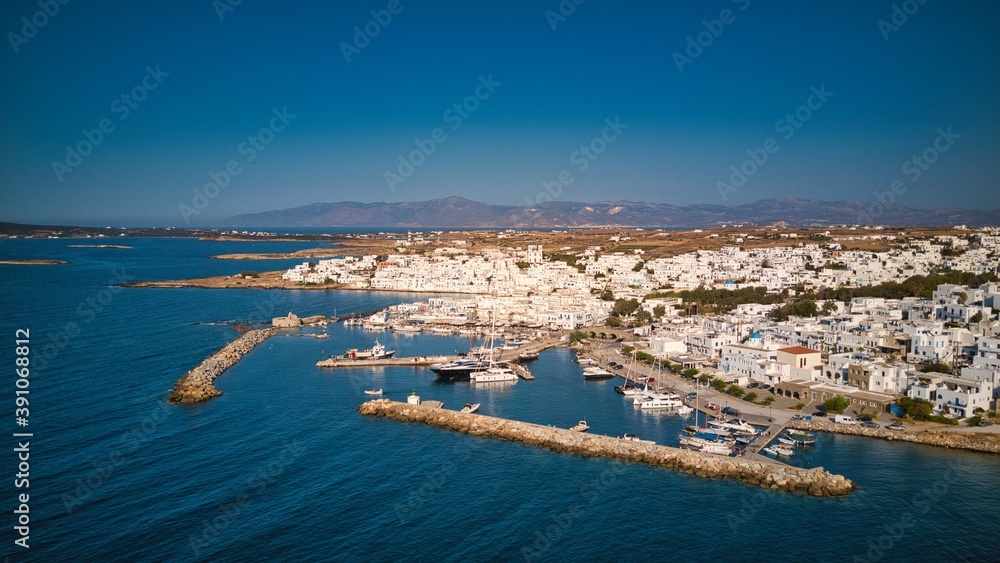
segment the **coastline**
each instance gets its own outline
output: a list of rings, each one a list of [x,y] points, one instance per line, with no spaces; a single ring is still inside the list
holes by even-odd
[[[279,329],[273,328],[259,329],[247,331],[236,339],[224,346],[178,380],[167,400],[170,404],[181,404],[203,402],[223,394],[213,384],[214,380],[235,364],[255,347],[277,333]]]
[[[57,265],[66,264],[70,262],[64,260],[44,259],[19,259],[15,260],[0,260],[0,265]]]
[[[787,423],[787,428],[831,433],[913,443],[955,449],[959,449],[983,453],[1000,454],[1000,434],[994,433],[964,433],[946,429],[931,428],[916,432],[903,432],[888,430],[881,428],[868,428],[858,425],[836,424],[824,420],[820,421],[792,420]]]

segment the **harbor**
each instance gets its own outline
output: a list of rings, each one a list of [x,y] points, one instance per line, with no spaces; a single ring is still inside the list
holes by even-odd
[[[264,341],[277,333],[279,329],[273,328],[249,330],[233,341],[227,344],[177,381],[173,390],[168,398],[168,402],[173,404],[184,403],[194,403],[206,401],[223,394],[214,385],[214,380],[239,361],[242,357]]]
[[[559,452],[662,467],[701,477],[735,479],[757,487],[778,491],[796,492],[821,497],[841,497],[850,494],[857,486],[849,479],[826,471],[821,468],[801,469],[765,460],[750,460],[705,454],[685,449],[660,445],[647,441],[631,441],[618,438],[581,433],[566,429],[494,417],[379,399],[363,403],[357,410],[363,415],[424,424],[477,436],[515,442]]]

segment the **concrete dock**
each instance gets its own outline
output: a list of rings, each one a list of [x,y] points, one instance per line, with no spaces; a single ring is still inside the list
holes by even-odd
[[[339,357],[334,357],[317,362],[316,366],[323,368],[347,368],[370,367],[404,366],[423,367],[438,363],[443,363],[451,361],[457,358],[456,356],[417,356],[413,357],[398,357],[375,359],[350,359]]]

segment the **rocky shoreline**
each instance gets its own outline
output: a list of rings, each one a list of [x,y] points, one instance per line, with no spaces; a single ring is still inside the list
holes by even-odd
[[[986,453],[1000,454],[1000,435],[996,434],[974,433],[965,433],[943,430],[927,430],[920,432],[902,432],[889,430],[882,428],[868,428],[858,425],[838,424],[826,421],[790,420],[787,427],[798,429],[877,438],[892,441],[901,441],[948,448],[953,449],[961,449]]]
[[[239,361],[243,356],[268,338],[277,333],[278,329],[275,328],[248,330],[239,337],[222,348],[178,380],[172,392],[168,398],[168,402],[173,404],[188,403],[195,403],[209,400],[223,394],[212,384],[216,378]]]
[[[705,454],[684,449],[652,444],[627,441],[618,438],[574,432],[569,430],[481,415],[458,412],[378,399],[361,404],[358,409],[362,415],[389,418],[400,421],[421,423],[477,436],[517,442],[558,452],[647,464],[702,477],[736,479],[761,488],[802,493],[820,497],[841,497],[849,494],[857,487],[852,481],[819,468],[807,470],[781,464]]]

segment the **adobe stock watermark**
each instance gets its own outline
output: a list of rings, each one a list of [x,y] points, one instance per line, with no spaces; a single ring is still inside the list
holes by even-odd
[[[21,23],[20,34],[13,32],[8,32],[7,37],[15,54],[19,53],[22,46],[27,44],[38,35],[41,29],[47,26],[49,22],[59,14],[62,6],[67,5],[70,0],[39,0],[37,4],[40,9],[30,16],[25,16],[21,18]]]
[[[232,180],[243,172],[241,161],[236,159],[230,159],[221,170],[208,172],[211,181],[200,188],[193,188],[193,197],[190,205],[183,203],[179,204],[178,209],[186,223],[190,223],[191,217],[197,215],[209,205],[210,201],[218,197],[230,184]],[[271,109],[273,115],[267,125],[258,130],[254,135],[249,136],[235,147],[237,154],[243,157],[242,162],[247,165],[255,160],[275,138],[276,134],[284,130],[297,115],[288,112],[287,105],[281,109],[275,108]]]
[[[921,153],[913,155],[902,164],[901,171],[910,184],[916,183],[930,167],[938,161],[942,153],[947,152],[962,135],[953,132],[950,125],[947,129],[941,128],[936,129],[937,135],[931,145],[924,149]],[[878,201],[870,204],[864,209],[859,217],[859,224],[874,224],[876,219],[880,217],[885,213],[887,205],[896,202],[896,197],[905,194],[909,186],[903,180],[898,178],[891,182],[888,189],[884,191],[874,190],[873,195]]]
[[[423,508],[434,495],[446,485],[459,468],[459,464],[467,461],[472,458],[474,453],[484,448],[484,439],[470,437],[453,446],[449,460],[441,464],[439,468],[427,475],[420,487],[411,490],[404,501],[394,506],[394,512],[401,526],[407,524],[413,514]]]
[[[57,179],[62,184],[66,175],[72,172],[83,163],[84,159],[92,154],[116,128],[116,123],[112,118],[106,117],[100,120],[94,129],[83,129],[81,133],[84,138],[74,145],[66,145],[66,154],[62,161],[54,161],[50,164]],[[142,101],[146,100],[149,93],[157,88],[170,73],[162,71],[158,63],[155,67],[146,66],[146,73],[139,82],[129,91],[114,99],[110,104],[110,110],[117,118],[118,123],[127,119]]]
[[[347,63],[351,63],[354,56],[358,55],[392,22],[394,17],[402,12],[405,7],[400,0],[390,0],[384,9],[370,11],[371,19],[362,26],[353,27],[354,33],[351,44],[342,40],[339,46]]]
[[[236,7],[240,6],[244,0],[213,0],[212,6],[220,22],[224,21],[226,15],[234,11]]]
[[[583,4],[586,0],[561,0],[555,10],[551,9],[547,9],[543,14],[551,29],[555,31],[558,25],[567,21],[568,17],[572,15],[576,12],[577,7]]]
[[[609,117],[604,120],[605,126],[599,134],[570,154],[569,161],[578,173],[584,173],[598,157],[605,152],[610,144],[614,143],[629,125],[620,121],[620,116],[616,116],[613,120]],[[568,168],[559,172],[555,180],[541,183],[543,188],[535,197],[526,197],[526,201],[529,206],[554,200],[562,194],[564,188],[573,184],[576,179],[572,171]]]
[[[542,555],[561,540],[568,529],[585,515],[587,507],[593,504],[608,490],[621,474],[627,471],[625,463],[617,460],[611,462],[611,466],[602,471],[599,476],[582,485],[579,491],[581,496],[585,499],[585,503],[575,502],[571,503],[564,512],[550,516],[552,523],[543,530],[536,530],[534,534],[534,542],[525,545],[519,550],[525,561],[529,562]]]
[[[384,173],[384,178],[390,191],[395,192],[397,186],[403,183],[412,176],[415,172],[437,149],[442,144],[448,140],[449,136],[443,127],[439,127],[432,130],[427,138],[421,139],[414,139],[415,149],[406,154],[399,154],[395,172],[387,169]],[[494,80],[493,75],[489,74],[485,77],[481,75],[477,78],[478,82],[472,94],[453,104],[442,113],[442,119],[446,124],[450,124],[450,130],[454,132],[460,129],[466,121],[480,108],[482,103],[491,98],[497,88],[503,84]]]
[[[202,551],[214,543],[228,526],[242,515],[244,510],[278,478],[284,473],[287,467],[295,462],[303,449],[294,438],[291,442],[285,442],[283,449],[270,461],[258,467],[245,478],[245,488],[229,501],[221,504],[216,508],[215,513],[202,521],[201,534],[189,536],[189,546],[196,557],[202,557]]]
[[[892,4],[891,11],[888,21],[884,19],[879,19],[876,23],[879,30],[885,41],[889,40],[892,33],[898,32],[901,27],[907,23],[910,19],[928,0],[905,0],[899,4]]]
[[[723,33],[726,27],[736,21],[737,13],[728,7],[720,11],[718,18],[709,20],[703,20],[702,24],[705,29],[687,37],[684,52],[674,51],[672,58],[679,73],[684,73],[684,66],[692,63],[703,54],[705,49],[711,46]],[[750,0],[731,0],[740,12],[744,11],[750,6]]]
[[[882,533],[876,538],[868,541],[865,553],[861,555],[855,555],[852,560],[855,563],[860,563],[881,561],[896,545],[902,542],[912,533],[920,517],[928,515],[931,511],[936,509],[939,501],[949,493],[951,486],[956,484],[960,481],[959,470],[964,469],[965,465],[960,459],[949,462],[947,470],[931,485],[920,490],[906,503],[894,510],[895,517],[887,524],[881,528]],[[935,515],[939,518],[943,516],[939,514]]]
[[[730,195],[738,192],[740,188],[768,162],[770,156],[778,152],[782,147],[777,138],[772,136],[765,139],[761,144],[760,148],[750,148],[745,151],[749,158],[738,164],[730,166],[731,173],[727,182],[721,180],[716,183],[716,187],[723,202],[727,202]],[[824,106],[834,93],[826,90],[825,84],[810,87],[811,93],[804,104],[800,106],[777,121],[774,126],[774,130],[783,141],[788,141],[813,117],[814,113]]]

